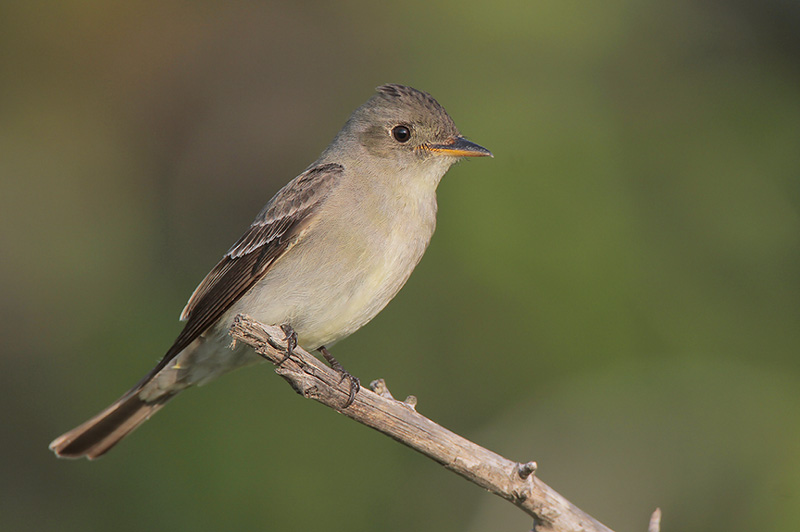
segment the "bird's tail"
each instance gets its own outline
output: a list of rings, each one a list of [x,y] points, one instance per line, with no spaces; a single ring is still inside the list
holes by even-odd
[[[86,457],[91,460],[100,457],[166,404],[177,392],[165,394],[152,401],[143,401],[139,396],[142,387],[140,383],[107,408],[94,417],[84,423],[60,436],[50,443],[49,448],[60,457],[69,458],[77,458]]]

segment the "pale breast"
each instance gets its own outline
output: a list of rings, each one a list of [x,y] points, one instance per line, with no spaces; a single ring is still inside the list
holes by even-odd
[[[330,345],[354,332],[371,320],[400,290],[423,255],[434,230],[436,209],[435,194],[418,195],[415,202],[405,197],[387,197],[371,193],[372,201],[358,201],[353,197],[344,196],[328,207],[341,215],[332,216],[323,211],[317,223],[309,227],[307,234],[275,264],[262,281],[239,301],[228,314],[226,322],[239,312],[245,312],[262,322],[278,325],[285,323],[292,325],[304,347],[314,349],[322,345]]]

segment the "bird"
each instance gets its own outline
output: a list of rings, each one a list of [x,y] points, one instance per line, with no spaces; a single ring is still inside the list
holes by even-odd
[[[184,327],[158,364],[124,395],[94,417],[52,441],[50,448],[58,457],[95,459],[103,455],[187,387],[204,384],[231,370],[263,360],[249,347],[241,344],[232,347],[228,333],[235,316],[242,312],[263,323],[281,326],[287,336],[290,351],[295,342],[308,351],[319,350],[333,368],[351,383],[348,407],[360,387],[357,379],[344,370],[326,348],[353,333],[375,317],[402,288],[427,249],[436,225],[436,187],[449,168],[464,157],[493,157],[490,151],[462,136],[448,113],[430,94],[404,85],[386,83],[355,111],[319,158],[275,194],[245,232],[195,289],[181,314]]]

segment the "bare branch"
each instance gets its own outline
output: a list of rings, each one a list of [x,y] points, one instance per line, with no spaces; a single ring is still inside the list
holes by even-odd
[[[536,462],[517,463],[482,447],[442,427],[415,411],[416,399],[412,396],[404,402],[393,399],[383,381],[375,381],[372,386],[378,394],[362,387],[351,406],[341,409],[349,395],[349,382],[340,382],[339,375],[319,360],[297,346],[291,357],[275,369],[298,393],[326,405],[359,422],[375,429],[418,451],[479,486],[513,503],[534,519],[534,530],[540,532],[613,532],[571,503],[535,476]],[[261,324],[243,315],[238,315],[235,320],[230,332],[235,341],[241,341],[253,347],[258,353],[274,363],[280,362],[286,356],[285,335],[280,328]]]
[[[660,532],[661,508],[656,508],[652,515],[650,519],[648,528],[648,532]]]

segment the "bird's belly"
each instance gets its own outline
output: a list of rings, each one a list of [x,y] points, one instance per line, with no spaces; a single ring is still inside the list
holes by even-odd
[[[335,246],[328,245],[324,236],[318,241],[303,241],[276,262],[262,281],[236,303],[226,316],[229,322],[240,311],[264,323],[275,325],[290,324],[297,333],[299,344],[308,349],[315,349],[323,345],[330,345],[354,332],[371,320],[396,294],[405,283],[424,252],[434,229],[418,231],[416,238],[409,238],[408,233],[390,228],[377,242],[356,235],[348,242],[337,240]]]

